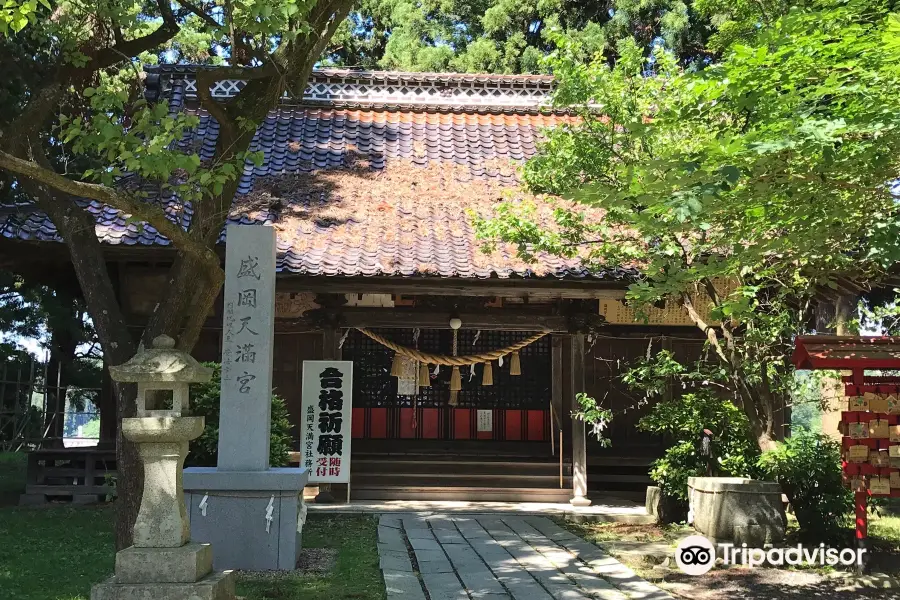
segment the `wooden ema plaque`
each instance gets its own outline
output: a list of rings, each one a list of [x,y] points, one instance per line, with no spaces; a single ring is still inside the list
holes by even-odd
[[[900,426],[895,425],[893,426],[896,431],[898,436],[897,440],[893,440],[893,433],[889,428],[889,423],[888,419],[873,419],[869,421],[869,438],[880,439],[884,439],[891,438],[892,441],[900,441]]]
[[[886,397],[887,407],[887,412],[891,415],[895,415],[900,414],[900,397],[894,394],[891,394]]]
[[[848,400],[848,411],[852,412],[863,411],[869,411],[869,403],[868,399],[864,396],[851,396]]]
[[[869,464],[877,468],[890,468],[890,461],[888,449],[885,448],[870,452],[869,457]]]
[[[847,424],[847,435],[852,439],[864,439],[869,438],[869,426],[868,422],[852,422]]]
[[[881,395],[876,395],[868,400],[869,407],[868,409],[870,412],[888,414],[888,401],[887,396]]]
[[[869,492],[873,495],[890,495],[891,491],[890,478],[881,476],[870,476],[868,480],[868,486]]]
[[[854,445],[849,447],[847,454],[847,461],[853,463],[867,463],[869,459],[869,447],[866,445]]]
[[[873,496],[900,496],[900,393],[897,386],[862,386],[846,385],[848,411],[843,411],[839,429],[842,434],[843,476],[844,482],[852,491]]]

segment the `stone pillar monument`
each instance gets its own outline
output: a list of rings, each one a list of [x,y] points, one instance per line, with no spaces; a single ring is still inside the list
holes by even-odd
[[[190,543],[190,530],[185,510],[182,478],[183,464],[188,451],[188,442],[200,436],[204,427],[204,418],[187,416],[189,409],[188,384],[209,381],[212,372],[185,353],[174,350],[173,338],[158,336],[150,349],[141,351],[125,364],[109,368],[114,381],[138,383],[138,417],[122,419],[123,437],[135,443],[144,466],[144,490],[133,532],[134,545],[116,554],[115,575],[106,582],[93,586],[91,600],[170,600],[185,598],[196,600],[234,600],[234,578],[231,572],[212,572],[213,553],[209,544]]]
[[[300,468],[270,468],[269,458],[274,330],[276,236],[273,227],[254,225],[229,225],[226,234],[226,278],[224,294],[221,400],[217,467],[188,468],[184,472],[187,508],[194,541],[211,542],[215,549],[213,559],[214,568],[250,570],[289,570],[295,568],[301,545],[301,532],[306,513],[301,494],[308,480],[308,470]]]

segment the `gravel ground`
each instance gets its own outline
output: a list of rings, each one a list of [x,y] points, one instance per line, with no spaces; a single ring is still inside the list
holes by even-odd
[[[853,585],[852,581],[823,575],[809,571],[799,571],[764,568],[751,569],[743,568],[715,569],[702,576],[696,577],[680,574],[667,574],[665,582],[657,582],[659,586],[678,596],[694,600],[731,600],[738,598],[749,600],[789,600],[798,599],[847,600],[879,600],[900,599],[900,589],[875,589]]]

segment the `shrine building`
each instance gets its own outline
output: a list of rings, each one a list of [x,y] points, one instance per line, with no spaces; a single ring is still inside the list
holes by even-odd
[[[662,453],[665,441],[636,429],[650,406],[621,382],[620,375],[633,359],[667,348],[684,360],[700,356],[703,336],[679,310],[655,310],[651,323],[638,322],[624,303],[625,290],[637,272],[630,266],[590,273],[578,261],[538,254],[533,263],[519,259],[513,245],[500,244],[486,253],[472,223],[473,214],[488,218],[497,202],[529,200],[518,187],[517,167],[536,152],[543,129],[563,125],[576,117],[549,104],[554,82],[552,76],[395,73],[328,69],[313,72],[302,101],[286,99],[259,128],[251,150],[265,153],[263,164],[245,168],[229,222],[272,225],[277,233],[277,276],[273,385],[286,403],[294,426],[295,449],[300,449],[302,364],[309,359],[353,360],[351,498],[568,502],[587,476],[588,496],[626,496],[643,500],[650,462]],[[93,214],[126,318],[139,331],[151,313],[176,251],[153,227],[128,223],[120,213],[93,202],[84,205]],[[39,210],[20,207],[0,216],[0,254],[35,268],[68,269],[65,249],[51,221]],[[146,96],[152,102],[167,98],[173,108],[198,114],[201,124],[183,139],[180,146],[207,159],[214,151],[218,127],[197,101],[194,71],[188,66],[147,67]],[[575,394],[584,391],[615,413],[603,448],[580,422],[571,419]],[[459,369],[409,360],[383,342],[441,356],[486,355],[521,344],[517,350]],[[222,298],[193,353],[201,361],[221,360]],[[218,99],[235,94],[244,83],[221,80],[212,92]],[[551,228],[552,211],[544,202],[535,217]]]

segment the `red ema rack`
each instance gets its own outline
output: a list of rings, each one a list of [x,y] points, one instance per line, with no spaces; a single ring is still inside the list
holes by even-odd
[[[888,337],[846,336],[799,336],[796,340],[792,361],[798,369],[821,369],[851,371],[843,379],[849,410],[842,411],[841,423],[843,459],[842,466],[846,483],[855,489],[856,537],[860,546],[865,546],[868,525],[867,496],[900,497],[900,451],[891,461],[890,448],[900,446],[900,376],[866,376],[865,371],[900,371],[900,339]],[[865,462],[848,461],[852,447],[867,447]],[[874,493],[869,488],[873,477],[877,478],[876,484],[880,490],[884,482],[881,478],[888,478],[890,493]],[[885,458],[882,454],[875,460],[882,465],[872,464],[872,451],[879,453],[886,450],[888,466],[882,464]],[[869,401],[874,404],[876,410],[869,410]]]

